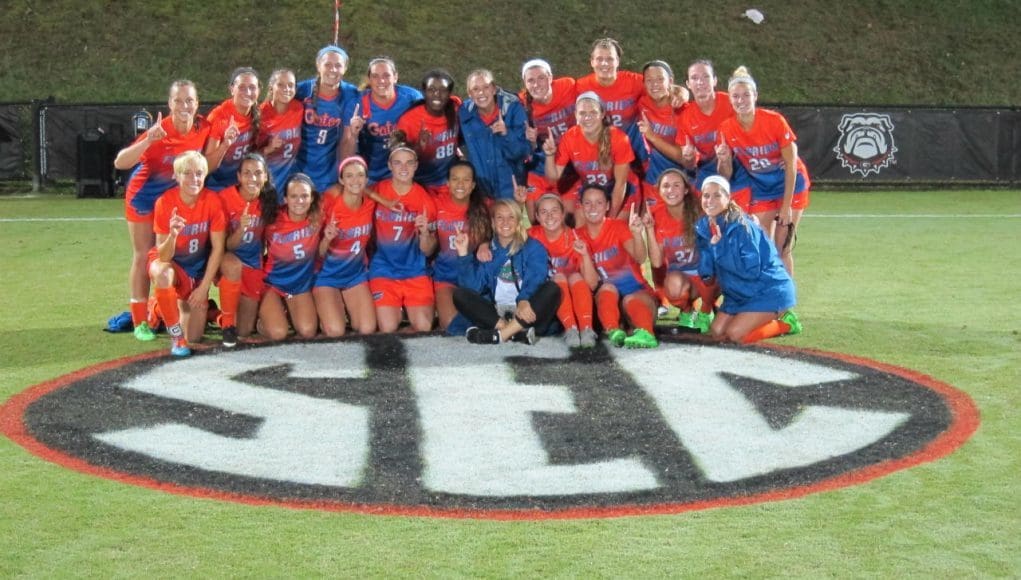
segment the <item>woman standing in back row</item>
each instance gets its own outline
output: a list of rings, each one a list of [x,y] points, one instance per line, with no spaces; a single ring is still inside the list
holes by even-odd
[[[153,213],[156,202],[163,193],[176,185],[173,164],[178,155],[187,151],[201,151],[209,135],[209,124],[197,113],[199,104],[195,86],[190,80],[177,80],[170,86],[168,98],[169,115],[165,118],[159,114],[154,125],[131,144],[120,151],[114,162],[115,169],[122,170],[133,169],[125,193],[125,212],[132,249],[132,260],[129,272],[130,310],[136,339],[150,341],[157,338],[147,322],[147,312],[150,289],[150,280],[147,270],[148,251],[154,246]]]
[[[260,128],[260,115],[258,99],[260,91],[260,86],[256,71],[249,67],[239,67],[232,72],[229,85],[230,97],[212,110],[209,115],[211,131],[204,153],[209,163],[210,171],[206,185],[210,189],[217,192],[236,183],[236,176],[243,157],[254,147],[256,138]]]
[[[343,158],[338,154],[344,123],[342,115],[346,103],[357,98],[358,90],[354,85],[343,80],[349,61],[347,52],[335,45],[328,45],[319,51],[316,57],[317,77],[299,82],[295,96],[302,104],[304,110],[301,146],[296,163],[296,171],[304,173],[311,178],[317,191],[325,191],[338,181],[337,168]]]
[[[752,198],[748,212],[754,215],[778,248],[787,271],[793,276],[794,268],[792,250],[796,228],[809,201],[809,181],[806,168],[798,155],[796,136],[784,117],[776,112],[757,108],[757,85],[744,66],[735,70],[728,84],[730,99],[736,115],[721,122],[716,151],[720,175],[731,180],[735,192],[741,188],[750,188]]]
[[[709,60],[701,59],[694,62],[688,67],[686,84],[692,94],[693,102],[681,110],[678,120],[678,140],[682,142],[681,163],[691,178],[696,191],[700,191],[701,184],[707,177],[717,174],[717,168],[715,148],[718,138],[718,130],[723,121],[734,114],[729,95],[725,92],[716,90],[718,81],[712,64]]]
[[[268,166],[273,182],[274,187],[282,199],[287,181],[295,171],[297,156],[301,146],[303,113],[302,102],[294,98],[296,94],[296,82],[294,72],[288,69],[278,69],[272,73],[269,79],[266,99],[260,107],[261,125],[257,145]]]
[[[458,111],[460,126],[468,159],[475,170],[477,183],[490,199],[509,199],[518,195],[517,188],[524,188],[526,184],[525,160],[530,156],[531,146],[525,135],[525,110],[515,95],[498,87],[495,83],[492,72],[484,69],[477,69],[467,76],[469,98],[463,102]]]
[[[341,156],[345,159],[356,154],[362,157],[368,164],[369,187],[391,177],[389,165],[389,142],[401,116],[415,104],[423,99],[422,93],[409,86],[397,84],[398,76],[395,62],[387,57],[376,57],[369,62],[367,76],[368,88],[362,91],[355,100],[345,103],[343,118],[346,124],[341,143]]]

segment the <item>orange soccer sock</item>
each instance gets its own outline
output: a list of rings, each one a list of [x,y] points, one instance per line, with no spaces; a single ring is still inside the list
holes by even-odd
[[[240,299],[241,289],[241,285],[240,281],[235,281],[222,277],[219,282],[220,304],[220,314],[219,325],[222,329],[236,325],[236,316]]]
[[[142,323],[147,321],[147,311],[148,305],[146,300],[131,299],[129,305],[132,322],[134,327],[136,327]]]
[[[715,285],[707,285],[700,277],[694,276],[689,280],[701,300],[700,311],[704,313],[711,313],[715,304],[716,294],[716,289]]]
[[[177,328],[178,333],[180,330],[180,314],[178,306],[177,291],[172,287],[167,288],[157,288],[155,291],[156,299],[162,316],[169,332],[174,335],[173,328]]]
[[[641,299],[634,298],[624,300],[624,308],[631,323],[634,328],[642,328],[650,333],[654,333],[653,327],[654,321],[654,317],[653,313]]]
[[[577,321],[575,317],[571,294],[566,280],[557,280],[556,283],[560,290],[561,294],[560,305],[557,311],[557,317],[566,330],[577,327]]]
[[[604,330],[607,331],[620,328],[620,313],[618,303],[618,294],[614,291],[601,291],[596,294],[595,303],[598,316]]]
[[[593,299],[591,290],[588,285],[584,280],[579,279],[572,283],[570,287],[570,293],[573,305],[573,310],[577,317],[580,330],[591,329],[593,325]]]
[[[669,300],[669,304],[678,308],[682,311],[686,312],[691,310],[691,303],[690,294],[687,292],[683,292],[677,299],[673,300]]]
[[[750,344],[761,340],[783,335],[787,334],[791,328],[788,324],[779,320],[772,320],[749,332],[741,341],[744,344]]]

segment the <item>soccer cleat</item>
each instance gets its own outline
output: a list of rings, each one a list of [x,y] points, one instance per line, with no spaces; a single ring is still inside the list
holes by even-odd
[[[156,336],[150,327],[148,323],[143,321],[138,325],[134,327],[133,334],[137,340],[146,342],[155,340]]]
[[[696,329],[695,316],[695,312],[681,312],[678,318],[677,325],[680,327]]]
[[[581,346],[581,339],[579,331],[576,327],[573,327],[567,330],[566,330],[563,336],[563,339],[566,345],[570,348],[577,348]]]
[[[793,310],[789,310],[780,317],[780,321],[790,326],[790,330],[785,334],[794,335],[801,333],[803,329],[803,327],[796,313]]]
[[[494,329],[482,329],[473,326],[467,329],[465,336],[469,343],[487,345],[500,343],[500,336],[498,331]]]
[[[593,348],[597,341],[598,336],[592,328],[584,328],[580,334],[580,342],[579,346],[582,348]]]
[[[618,328],[609,330],[606,335],[608,340],[615,346],[620,347],[624,345],[625,340],[627,337],[626,333]]]
[[[187,341],[183,338],[172,338],[171,355],[175,357],[187,357],[191,355],[192,351],[189,347]]]
[[[530,327],[513,335],[511,341],[530,345],[534,345],[537,341],[534,327]],[[497,339],[499,342],[499,335],[497,331]]]
[[[693,327],[698,329],[703,334],[708,334],[712,323],[715,317],[713,312],[706,313],[699,311],[695,316]]]
[[[235,326],[228,326],[223,328],[222,333],[222,345],[225,347],[231,348],[236,346],[238,341],[238,334]]]
[[[633,334],[625,339],[623,344],[625,348],[635,349],[638,348],[656,348],[659,344],[655,336],[644,329],[640,328],[634,331]]]

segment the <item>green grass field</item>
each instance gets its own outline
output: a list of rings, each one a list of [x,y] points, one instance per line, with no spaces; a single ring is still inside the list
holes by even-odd
[[[1019,70],[1021,4],[1013,0],[862,0],[858,2],[760,0],[723,0],[710,5],[692,0],[657,0],[634,3],[606,0],[546,2],[542,0],[454,0],[445,2],[347,0],[342,3],[340,40],[353,58],[347,79],[357,83],[369,58],[383,54],[396,58],[403,82],[416,87],[424,72],[441,65],[457,78],[457,93],[463,94],[466,74],[477,67],[492,68],[497,82],[517,90],[522,62],[538,56],[548,59],[557,75],[581,76],[590,72],[588,54],[591,41],[608,35],[621,41],[625,50],[622,67],[638,71],[650,59],[665,59],[682,78],[687,64],[697,58],[712,58],[722,82],[739,64],[746,64],[757,79],[763,102],[807,103],[1019,106],[1021,97],[1015,85]],[[239,3],[192,0],[14,0],[0,22],[0,101],[43,99],[51,95],[61,102],[164,102],[170,80],[184,76],[197,82],[201,100],[211,104],[225,98],[229,72],[237,66],[254,66],[266,78],[275,67],[294,67],[301,77],[312,75],[314,53],[333,38],[333,0],[278,0],[274,2]],[[765,13],[766,21],[758,27],[741,14],[753,6]]]
[[[796,249],[803,335],[781,339],[784,344],[856,355],[920,371],[966,392],[980,408],[982,423],[974,437],[952,455],[860,485],[792,500],[671,515],[594,520],[503,522],[360,515],[241,505],[167,494],[77,473],[37,458],[5,438],[0,445],[0,577],[66,577],[237,576],[260,577],[466,576],[655,577],[772,576],[821,577],[1016,577],[1021,575],[1020,420],[1021,310],[1017,305],[1021,259],[1021,193],[1014,191],[816,193]],[[129,251],[120,200],[86,200],[51,196],[0,200],[0,401],[44,381],[96,363],[165,347],[165,339],[144,345],[127,336],[100,332],[108,315],[124,309]]]

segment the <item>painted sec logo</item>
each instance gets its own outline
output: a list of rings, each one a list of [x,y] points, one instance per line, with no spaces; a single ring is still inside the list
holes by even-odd
[[[41,457],[84,472],[175,493],[247,503],[366,513],[505,519],[596,517],[667,513],[785,499],[859,483],[949,454],[976,430],[979,416],[973,402],[958,390],[913,372],[851,357],[789,349],[710,346],[667,339],[658,350],[567,350],[559,340],[545,340],[534,346],[476,347],[447,337],[382,335],[205,352],[182,362],[152,355],[106,363],[38,386],[12,398],[0,411],[0,428],[9,437]]]

